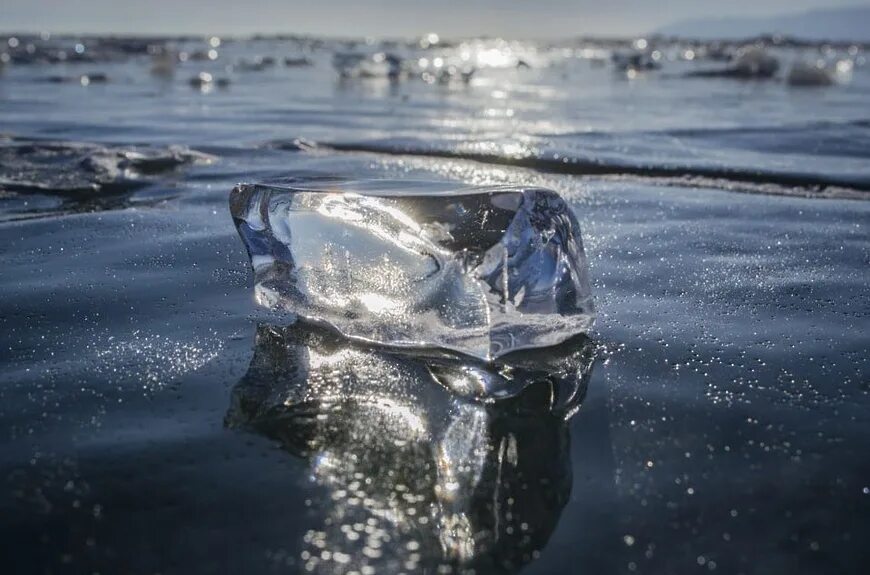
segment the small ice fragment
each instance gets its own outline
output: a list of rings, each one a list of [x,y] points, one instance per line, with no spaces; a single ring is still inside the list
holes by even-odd
[[[398,347],[439,347],[490,360],[515,350],[552,346],[591,328],[595,315],[578,221],[566,203],[554,192],[538,188],[474,187],[402,181],[348,181],[321,179],[238,186],[230,195],[230,209],[240,235],[249,252],[254,273],[256,302],[266,308],[295,313],[299,318],[330,327],[350,338]]]
[[[178,54],[172,49],[166,46],[162,47],[154,51],[151,57],[151,66],[150,71],[152,75],[167,77],[174,75],[178,62]]]
[[[394,54],[381,52],[377,52],[372,54],[356,52],[338,52],[333,55],[333,65],[340,77],[345,79],[354,78],[383,78],[398,79],[402,71],[402,60]]]
[[[633,71],[654,70],[660,69],[661,65],[657,58],[654,57],[652,53],[642,50],[637,50],[629,52],[614,52],[611,57],[613,63],[616,69],[623,72]]]
[[[189,84],[194,88],[200,89],[202,91],[208,91],[215,85],[221,88],[229,87],[230,81],[227,77],[215,78],[211,73],[205,72],[201,72],[190,79]]]
[[[760,47],[752,45],[742,48],[737,54],[733,64],[723,69],[714,69],[700,70],[689,72],[686,76],[695,77],[727,77],[745,80],[765,80],[773,78],[779,70],[780,64],[777,58]]]
[[[252,60],[242,59],[238,61],[234,67],[236,70],[244,72],[260,72],[270,68],[274,67],[276,62],[274,57],[268,56],[260,56]]]
[[[312,66],[313,62],[308,58],[304,56],[289,56],[284,58],[284,65],[289,68],[296,67],[305,67]]]
[[[190,85],[195,88],[202,88],[208,86],[212,84],[214,79],[211,73],[205,72],[201,72],[189,80]]]
[[[823,61],[811,63],[801,60],[793,63],[786,79],[787,83],[792,86],[810,87],[821,86],[828,86],[834,84],[834,77],[832,73],[825,65]]]
[[[777,58],[760,47],[752,46],[742,49],[738,54],[734,65],[734,69],[741,77],[746,77],[769,78],[774,76],[779,68],[779,62]]]

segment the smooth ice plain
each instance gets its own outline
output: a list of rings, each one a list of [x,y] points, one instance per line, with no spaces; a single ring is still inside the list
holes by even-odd
[[[267,309],[293,313],[301,320],[327,326],[352,339],[398,347],[446,349],[490,361],[515,350],[553,346],[589,330],[594,320],[594,309],[579,224],[568,204],[555,192],[539,188],[497,187],[464,187],[454,184],[406,181],[352,181],[322,178],[309,180],[290,179],[264,184],[241,184],[230,193],[230,209],[240,235],[249,253],[254,273],[256,302]]]

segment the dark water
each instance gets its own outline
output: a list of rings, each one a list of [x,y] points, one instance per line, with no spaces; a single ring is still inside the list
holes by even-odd
[[[0,515],[6,573],[462,572],[587,573],[864,573],[870,532],[870,378],[868,374],[870,133],[867,68],[859,66],[832,87],[797,89],[782,82],[680,77],[681,72],[715,64],[677,61],[630,79],[567,49],[493,43],[471,46],[486,62],[469,83],[338,79],[329,62],[335,45],[266,41],[220,45],[218,61],[182,63],[171,77],[154,77],[146,56],[74,64],[14,64],[0,75],[0,241]],[[560,352],[577,375],[569,398],[546,376],[519,398],[490,405],[459,401],[434,382],[426,359],[349,346],[322,334],[274,327],[253,305],[248,261],[226,207],[234,183],[297,173],[547,186],[571,201],[583,231],[599,316],[594,333]],[[260,72],[224,69],[227,63],[275,54],[279,63]],[[232,80],[226,87],[191,88],[187,80],[203,69]],[[314,65],[286,68],[281,59],[306,52]],[[79,76],[98,72],[108,79],[82,86]],[[778,51],[785,65],[796,55]]]

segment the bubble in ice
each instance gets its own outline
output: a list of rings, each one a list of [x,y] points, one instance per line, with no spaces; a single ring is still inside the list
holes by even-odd
[[[506,187],[464,187],[448,183],[370,180],[354,181],[325,178],[299,179],[239,186],[232,191],[229,204],[237,229],[249,252],[254,273],[256,303],[268,309],[295,314],[301,320],[327,326],[352,339],[398,347],[443,348],[490,361],[514,350],[554,346],[590,328],[595,315],[578,221],[566,202],[555,192],[538,188]]]

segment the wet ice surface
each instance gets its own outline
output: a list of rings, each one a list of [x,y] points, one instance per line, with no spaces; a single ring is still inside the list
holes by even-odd
[[[591,328],[594,310],[579,225],[569,206],[554,192],[545,189],[452,187],[437,183],[402,180],[345,181],[322,178],[237,187],[230,195],[230,209],[240,235],[250,255],[255,278],[255,299],[264,308],[290,312],[307,321],[325,324],[354,339],[398,347],[445,348],[488,360],[522,349],[552,346]]]
[[[337,82],[322,53],[312,53],[313,66],[253,72],[224,91],[194,91],[186,81],[208,63],[181,63],[172,82],[144,77],[150,62],[105,65],[107,84],[47,86],[36,77],[88,73],[90,64],[66,72],[8,66],[0,79],[0,126],[17,136],[142,149],[183,145],[218,157],[216,162],[159,174],[104,208],[54,211],[55,196],[31,192],[0,197],[3,215],[28,210],[43,217],[0,223],[0,514],[0,547],[9,572],[293,573],[312,568],[329,574],[353,562],[383,568],[400,561],[492,571],[562,574],[567,564],[592,573],[862,573],[866,564],[870,499],[868,443],[868,220],[867,202],[730,193],[709,188],[701,179],[677,182],[552,174],[450,158],[388,156],[260,146],[272,140],[341,141],[393,131],[442,139],[506,130],[612,128],[599,149],[624,158],[646,150],[651,161],[684,153],[737,165],[795,167],[830,176],[866,169],[865,70],[857,67],[851,84],[798,93],[780,83],[750,84],[694,79],[691,84],[650,76],[631,82],[572,59],[561,67],[479,71],[469,86]],[[559,360],[559,377],[494,406],[452,393],[466,364],[390,353],[269,325],[254,305],[248,259],[226,207],[226,194],[235,184],[299,172],[554,189],[579,217],[599,316],[590,339]],[[469,384],[497,375],[479,366]],[[521,377],[537,380],[534,359]],[[575,401],[552,394],[575,388]],[[437,486],[456,486],[453,498]],[[673,114],[674,93],[684,105]],[[584,141],[564,135],[574,149]]]
[[[84,211],[94,211],[127,207],[135,202],[144,206],[154,202],[155,198],[133,198],[132,193],[162,180],[163,187],[169,187],[172,178],[187,166],[211,164],[217,159],[212,156],[175,145],[163,148],[101,145],[91,143],[55,141],[38,139],[0,138],[0,198],[24,200],[6,203],[11,206],[0,214],[0,219],[15,219]],[[36,201],[32,204],[28,201],[35,196]]]

